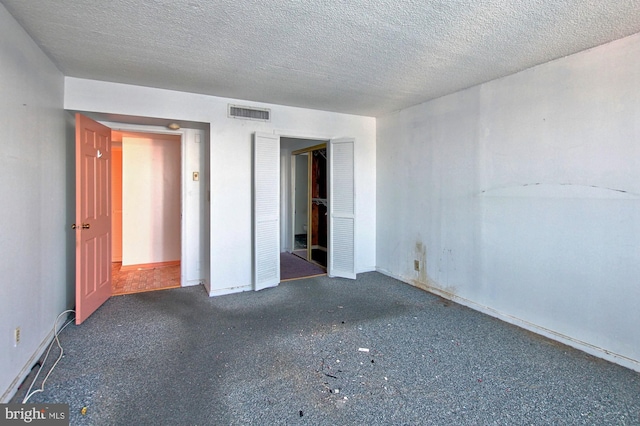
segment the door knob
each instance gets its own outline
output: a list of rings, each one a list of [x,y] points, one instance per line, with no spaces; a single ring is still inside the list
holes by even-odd
[[[71,225],[71,229],[73,230],[77,229],[77,225],[75,223]]]

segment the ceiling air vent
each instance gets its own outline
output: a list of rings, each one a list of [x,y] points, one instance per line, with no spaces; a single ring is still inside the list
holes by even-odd
[[[231,118],[264,121],[270,121],[270,109],[258,108],[233,105],[229,104],[228,109],[228,116]]]

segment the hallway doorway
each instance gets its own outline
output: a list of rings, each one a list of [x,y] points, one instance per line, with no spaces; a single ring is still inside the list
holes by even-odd
[[[181,136],[112,130],[112,295],[119,295],[173,288],[181,286],[181,146]]]

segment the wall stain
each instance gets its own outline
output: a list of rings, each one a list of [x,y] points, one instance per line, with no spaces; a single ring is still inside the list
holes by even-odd
[[[424,282],[428,281],[427,270],[427,250],[426,246],[421,241],[417,241],[415,245],[414,258],[411,262],[413,265],[413,260],[418,260],[420,264],[420,270],[418,271],[414,270],[414,274],[418,274],[416,280]]]
[[[432,294],[444,300],[451,302],[455,302],[458,297],[456,293],[457,293],[457,289],[455,286],[451,286],[443,287],[435,281],[428,277],[424,281],[415,279],[410,279],[406,281],[411,285],[417,288]],[[443,306],[449,306],[449,302],[443,302]]]
[[[561,183],[558,185],[565,186],[580,186],[589,187],[597,189],[602,189],[616,192],[625,193],[625,194],[630,192],[624,190],[606,187],[599,186],[593,185],[577,185],[569,183]]]
[[[448,280],[444,285],[434,280],[428,275],[427,268],[427,247],[422,241],[418,240],[415,244],[414,249],[413,258],[409,260],[409,264],[413,266],[413,261],[417,259],[420,263],[420,270],[416,271],[412,269],[412,273],[409,273],[406,282],[415,287],[441,297],[444,300],[455,300],[457,291],[457,286],[449,285]],[[455,271],[455,265],[453,261],[453,251],[450,249],[444,249],[443,254],[440,258],[439,267],[441,269],[443,265],[443,259],[445,259],[446,267],[453,267]],[[449,306],[447,301],[443,306]]]
[[[568,183],[563,182],[550,184],[547,184],[539,182],[533,183],[528,183],[517,185],[502,186],[488,189],[480,191],[479,194],[485,194],[489,192],[511,188],[543,185],[554,186],[573,186],[580,187],[591,188],[621,193],[633,195],[640,196],[640,194],[635,193],[620,189],[601,186],[595,185],[587,185]]]

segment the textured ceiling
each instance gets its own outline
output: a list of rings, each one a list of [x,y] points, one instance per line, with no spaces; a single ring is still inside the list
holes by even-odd
[[[0,0],[65,75],[332,111],[377,116],[413,105],[635,33],[640,32],[640,0],[338,0],[257,1],[243,0],[51,0],[44,1]]]

